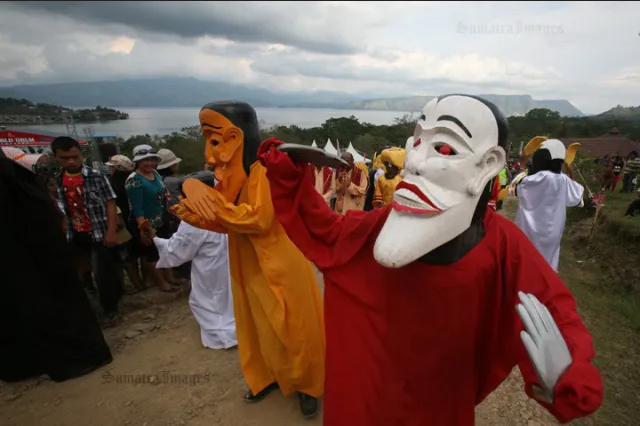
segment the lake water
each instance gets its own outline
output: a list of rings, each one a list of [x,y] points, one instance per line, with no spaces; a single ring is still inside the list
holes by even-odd
[[[129,114],[130,119],[102,123],[76,124],[76,129],[80,138],[84,137],[84,128],[91,128],[94,134],[103,133],[114,133],[123,138],[139,134],[164,135],[188,126],[198,125],[198,115],[200,108],[134,108],[112,107]],[[256,108],[258,118],[265,126],[280,125],[286,126],[295,125],[305,128],[320,126],[328,118],[348,117],[352,115],[356,117],[361,121],[379,125],[393,124],[394,118],[404,116],[404,112],[390,111],[346,110],[304,108]],[[55,124],[51,125],[13,126],[13,128],[31,131],[41,130],[66,134],[67,130],[65,124]]]

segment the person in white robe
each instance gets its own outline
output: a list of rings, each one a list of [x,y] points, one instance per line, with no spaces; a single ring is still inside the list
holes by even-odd
[[[203,345],[208,348],[217,349],[227,349],[237,345],[237,341],[228,256],[228,244],[227,235],[193,227],[185,222],[181,222],[176,233],[169,239],[154,237],[153,240],[159,252],[159,259],[156,268],[174,268],[191,260],[191,290],[189,302],[193,314],[201,329],[201,337]]]
[[[583,207],[584,187],[560,171],[566,155],[564,145],[559,141],[551,138],[543,143],[539,150],[534,154],[531,174],[519,174],[511,185],[513,193],[519,199],[519,206],[516,215],[515,223],[529,238],[534,245],[554,270],[558,271],[560,247],[566,220],[566,207]]]

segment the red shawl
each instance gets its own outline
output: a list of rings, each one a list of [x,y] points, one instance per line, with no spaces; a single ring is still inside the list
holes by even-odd
[[[362,174],[362,170],[356,165],[354,165],[352,171],[351,181],[356,185],[360,185]]]

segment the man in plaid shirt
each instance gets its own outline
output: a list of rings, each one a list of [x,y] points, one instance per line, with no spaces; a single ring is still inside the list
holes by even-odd
[[[117,239],[116,235],[117,219],[116,195],[111,186],[107,177],[101,173],[84,165],[79,143],[71,137],[59,137],[52,140],[51,149],[63,171],[57,179],[59,197],[63,204],[67,227],[67,239],[73,245],[78,257],[90,255],[101,303],[108,325],[112,325],[117,319],[117,305],[123,291],[122,275],[118,264]]]

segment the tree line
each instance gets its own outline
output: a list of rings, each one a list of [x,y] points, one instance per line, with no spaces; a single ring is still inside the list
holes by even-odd
[[[46,103],[35,103],[25,99],[9,98],[0,98],[0,116],[5,115],[45,116],[55,117],[60,116],[64,113],[70,113],[76,122],[87,123],[100,121],[123,120],[129,118],[129,114],[118,110],[99,106],[93,109],[78,109],[76,110],[58,105]]]
[[[351,141],[355,148],[369,158],[388,145],[404,147],[408,137],[413,135],[418,116],[414,114],[406,114],[397,118],[389,125],[378,125],[362,122],[354,116],[328,119],[321,126],[312,128],[302,128],[296,125],[284,126],[261,127],[260,132],[263,140],[273,136],[286,142],[310,145],[315,140],[319,147],[324,147],[329,137],[334,145],[339,141],[341,148],[346,148]],[[510,134],[509,138],[513,146],[511,155],[516,156],[520,141],[526,142],[535,136],[542,135],[558,138],[585,138],[602,136],[615,126],[624,135],[633,140],[640,140],[640,121],[634,117],[563,117],[556,112],[546,109],[535,109],[520,117],[509,117]],[[165,136],[151,135],[138,135],[119,140],[122,154],[130,156],[135,145],[146,144],[169,149],[183,159],[181,169],[185,172],[201,170],[204,164],[204,142],[198,126],[191,126]]]

